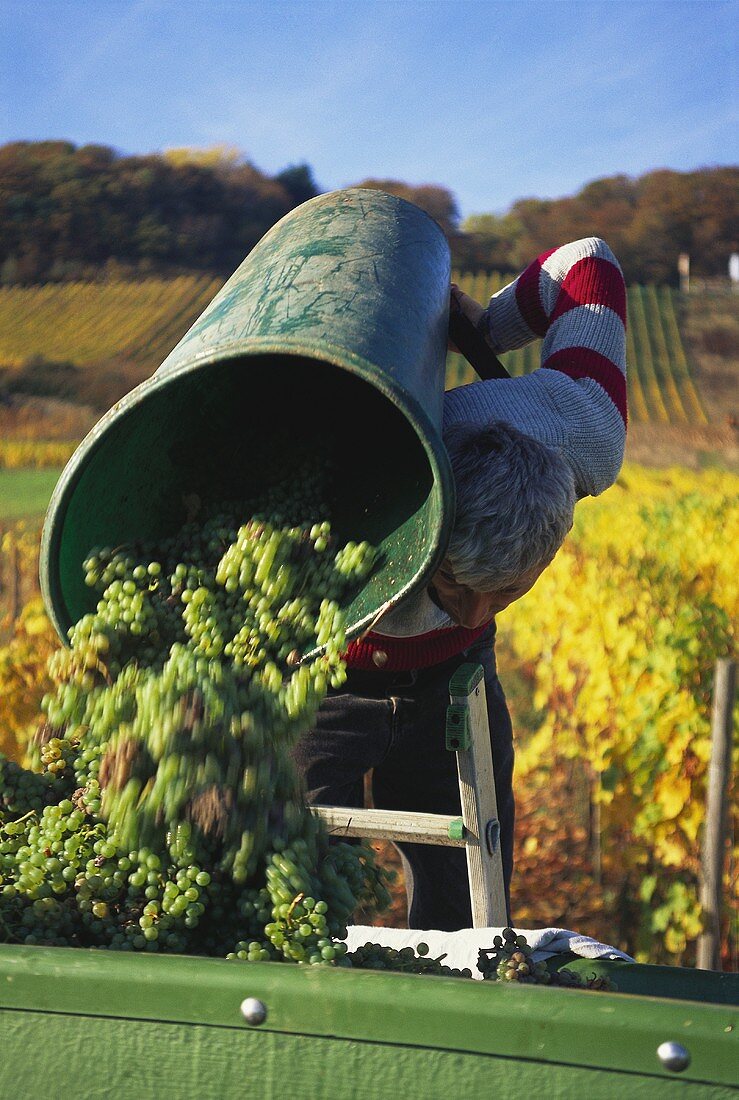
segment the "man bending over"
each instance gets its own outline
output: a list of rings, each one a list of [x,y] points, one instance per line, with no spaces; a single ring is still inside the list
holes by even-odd
[[[450,677],[459,664],[469,660],[484,667],[507,904],[510,908],[514,816],[512,729],[494,658],[495,615],[528,591],[554,556],[571,526],[576,500],[603,492],[617,477],[623,458],[626,423],[625,337],[625,287],[619,264],[604,241],[590,237],[541,254],[518,278],[495,295],[486,309],[453,286],[458,306],[496,352],[506,352],[542,337],[541,367],[527,376],[476,382],[445,393],[443,431],[455,479],[458,506],[447,556],[428,589],[409,597],[379,621],[374,630],[348,646],[346,684],[324,700],[314,730],[301,741],[295,753],[313,803],[362,807],[365,775],[370,770],[376,808],[452,814],[461,812],[455,756],[446,750],[443,735]],[[472,924],[465,854],[461,849],[400,843],[409,902],[409,927],[452,931]]]

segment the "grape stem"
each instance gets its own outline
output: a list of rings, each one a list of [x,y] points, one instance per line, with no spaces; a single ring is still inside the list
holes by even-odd
[[[12,822],[7,822],[6,824],[18,824],[23,822],[34,816],[36,812],[35,810],[31,810],[27,812],[27,813],[20,817],[12,820]],[[0,828],[0,832],[5,832],[5,825],[1,825]]]
[[[296,906],[300,904],[305,896],[304,892],[301,892],[295,897],[290,905],[288,913],[288,919],[292,919],[292,914]]]

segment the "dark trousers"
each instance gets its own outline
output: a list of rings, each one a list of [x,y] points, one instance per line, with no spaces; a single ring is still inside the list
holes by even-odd
[[[445,722],[450,678],[462,662],[481,663],[484,671],[501,839],[501,847],[507,906],[513,862],[514,803],[512,787],[513,751],[511,723],[502,687],[497,677],[494,654],[494,627],[465,652],[442,664],[410,673],[376,672],[349,672],[347,683],[324,700],[314,729],[297,744],[294,757],[305,779],[310,803],[360,808],[364,803],[364,774],[372,770],[373,800],[376,808],[458,815],[461,810],[455,754],[445,748]],[[399,842],[405,875],[411,928],[452,931],[471,926],[471,909],[464,849]]]

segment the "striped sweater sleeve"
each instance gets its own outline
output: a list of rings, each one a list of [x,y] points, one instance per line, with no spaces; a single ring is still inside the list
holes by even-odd
[[[514,281],[492,297],[487,312],[490,340],[497,352],[518,348],[541,337],[541,368],[526,377],[477,383],[447,393],[443,421],[504,419],[538,440],[562,450],[573,467],[579,496],[601,493],[617,476],[623,457],[627,416],[625,339],[626,301],[624,280],[618,262],[605,241],[588,237],[542,254]]]
[[[496,350],[503,351],[522,346],[537,337],[543,338],[540,366],[561,371],[572,378],[593,378],[608,394],[626,424],[625,343],[626,305],[624,279],[615,257],[606,243],[599,238],[586,238],[542,254],[516,280],[491,299],[488,316],[491,337]]]

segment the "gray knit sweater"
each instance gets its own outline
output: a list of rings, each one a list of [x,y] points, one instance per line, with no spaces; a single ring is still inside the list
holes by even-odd
[[[613,483],[622,464],[626,429],[625,334],[626,313],[624,280],[618,263],[605,241],[588,237],[540,255],[517,279],[493,296],[486,314],[493,349],[504,353],[542,337],[541,367],[524,377],[476,382],[445,393],[443,428],[463,420],[482,424],[501,419],[541,442],[560,450],[572,468],[578,496],[597,495]],[[366,649],[405,639],[422,644],[424,635],[432,636],[438,653],[440,634],[454,647],[452,632],[460,632],[447,614],[436,606],[425,591],[411,596],[386,616],[359,646],[350,646],[349,665],[368,667]],[[387,662],[373,661],[378,668]]]

